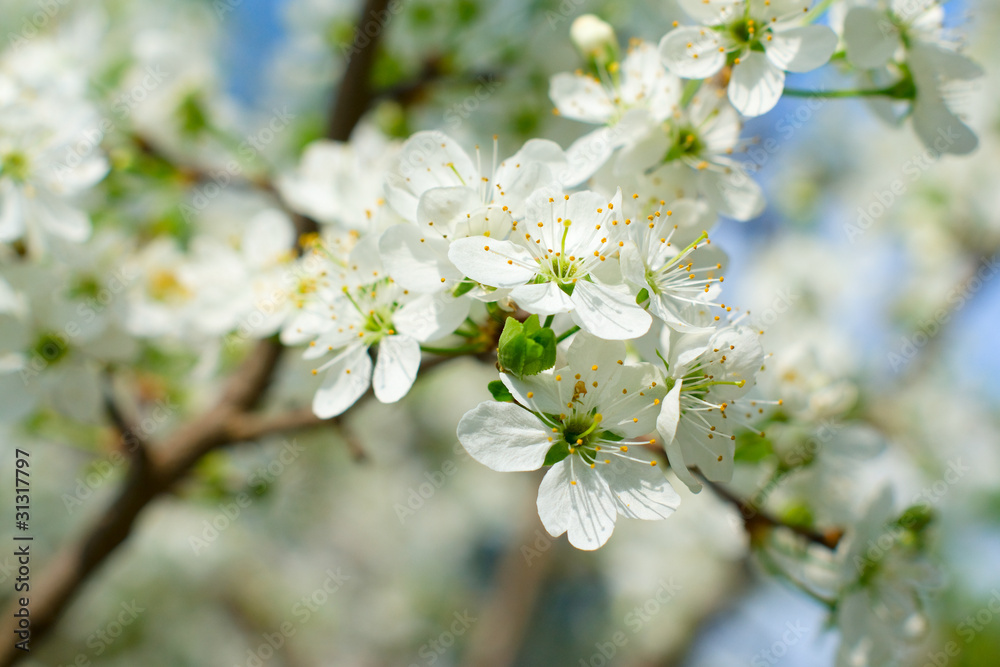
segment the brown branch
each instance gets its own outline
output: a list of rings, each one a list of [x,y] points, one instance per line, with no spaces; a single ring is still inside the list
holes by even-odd
[[[169,437],[131,465],[118,497],[87,532],[65,546],[52,558],[47,567],[32,583],[30,607],[31,617],[31,647],[42,642],[93,572],[106,560],[129,535],[138,516],[147,505],[182,479],[199,459],[214,449],[234,441],[233,425],[249,415],[262,399],[279,361],[282,348],[276,340],[262,341],[227,383],[221,397],[211,409],[179,428]],[[355,54],[342,81],[330,122],[330,139],[346,140],[371,101],[370,72],[378,40],[376,36]],[[0,667],[11,666],[28,654],[14,648],[14,641],[0,642]],[[0,622],[0,635],[14,638],[14,607],[12,603]],[[362,21],[373,11],[378,16],[389,0],[366,0]]]
[[[369,107],[372,99],[372,89],[370,79],[370,73],[374,64],[380,39],[387,26],[388,21],[393,16],[386,10],[390,0],[366,0],[356,25],[355,36],[355,44],[359,44],[358,37],[369,35],[366,30],[367,24],[374,23],[378,27],[362,49],[353,48],[329,117],[326,135],[328,139],[346,142],[357,123]]]
[[[492,596],[479,614],[462,662],[467,665],[478,667],[508,667],[515,663],[540,594],[552,566],[558,559],[558,552],[564,548],[563,539],[550,537],[540,523],[535,502],[526,504],[527,513],[522,531],[510,541],[501,559],[495,576]]]
[[[734,505],[737,509],[744,522],[746,530],[752,539],[763,531],[775,528],[784,528],[804,538],[809,541],[831,550],[835,550],[843,534],[843,530],[834,528],[821,532],[802,526],[786,523],[752,504],[738,497],[721,485],[712,482],[702,477],[702,481],[720,498]]]

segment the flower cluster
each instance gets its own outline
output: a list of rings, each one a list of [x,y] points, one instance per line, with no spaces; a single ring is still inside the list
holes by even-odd
[[[586,551],[606,545],[619,518],[666,519],[680,507],[681,493],[739,483],[738,463],[777,462],[752,472],[774,484],[803,471],[815,494],[833,489],[820,472],[836,452],[790,454],[784,447],[801,432],[818,433],[821,419],[847,415],[858,392],[811,348],[819,334],[784,347],[777,376],[765,377],[764,329],[725,296],[727,257],[711,231],[720,218],[749,222],[766,210],[764,191],[737,157],[755,142],[744,136],[744,121],[770,112],[786,97],[864,97],[879,117],[898,124],[909,118],[920,141],[940,154],[970,154],[979,142],[961,111],[962,96],[983,73],[948,29],[938,0],[677,0],[686,16],[659,32],[660,41],[620,40],[611,26],[593,15],[577,17],[570,30],[582,67],[544,79],[560,127],[588,126],[567,146],[538,136],[511,147],[497,135],[485,150],[435,129],[389,136],[366,118],[348,141],[313,141],[284,169],[294,138],[268,148],[282,122],[272,119],[268,133],[235,140],[223,128],[240,120],[220,94],[214,71],[156,25],[145,25],[106,63],[81,63],[72,38],[43,36],[0,54],[0,393],[0,422],[22,423],[48,409],[80,423],[100,421],[103,375],[132,364],[136,385],[167,395],[150,377],[183,356],[175,375],[207,380],[245,351],[247,339],[300,348],[301,360],[290,366],[320,420],[339,417],[369,393],[383,403],[398,402],[412,389],[428,356],[474,355],[498,368],[491,396],[460,419],[457,438],[473,458],[497,472],[545,471],[537,496],[538,515],[547,531]],[[919,634],[931,571],[914,545],[922,538],[883,494],[827,562],[831,614],[844,632],[841,665],[886,664],[895,644],[869,641],[865,628],[879,626],[892,638]],[[828,65],[859,88],[852,90],[804,90],[789,86],[796,76]],[[891,540],[876,556],[859,552],[889,532]],[[793,525],[809,535],[815,516]],[[168,77],[156,69],[161,61],[175,64]]]

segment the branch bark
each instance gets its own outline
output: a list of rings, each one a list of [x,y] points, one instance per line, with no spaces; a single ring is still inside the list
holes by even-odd
[[[752,538],[759,533],[761,529],[784,528],[814,543],[825,547],[831,550],[835,550],[844,532],[840,529],[834,528],[821,532],[806,527],[789,524],[738,497],[721,485],[712,482],[702,477],[702,481],[719,497],[735,506],[744,522],[746,531]]]
[[[282,348],[275,340],[260,341],[241,367],[230,379],[217,403],[210,409],[180,428],[158,446],[133,461],[118,497],[85,533],[61,549],[31,586],[31,646],[36,647],[47,635],[91,575],[128,537],[138,516],[147,505],[182,479],[199,459],[211,451],[250,433],[254,425],[261,434],[276,425],[253,416],[252,412],[262,399],[280,359]],[[329,124],[329,139],[346,140],[371,101],[370,73],[381,31],[353,55],[339,89]],[[16,649],[12,640],[0,643],[0,667],[13,665],[28,654]],[[382,16],[389,0],[366,0],[359,24],[359,29],[369,15]],[[0,622],[0,636],[16,637],[12,603]],[[279,425],[294,426],[308,425],[309,421],[300,414]]]

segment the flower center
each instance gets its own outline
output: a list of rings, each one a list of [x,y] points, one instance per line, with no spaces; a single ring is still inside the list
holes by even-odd
[[[27,156],[20,152],[12,152],[3,157],[0,161],[0,172],[10,177],[16,181],[22,182],[27,179],[29,168]]]
[[[57,334],[48,332],[42,334],[33,346],[32,350],[34,354],[42,358],[50,365],[54,364],[65,358],[69,351],[65,338]]]

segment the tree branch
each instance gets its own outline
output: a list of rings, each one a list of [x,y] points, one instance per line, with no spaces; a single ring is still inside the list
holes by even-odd
[[[355,126],[370,105],[372,98],[372,89],[370,79],[370,73],[375,61],[378,45],[392,15],[386,10],[390,0],[366,0],[356,25],[355,40],[361,35],[368,35],[367,31],[362,33],[368,22],[375,22],[378,28],[363,48],[353,49],[340,85],[340,91],[336,96],[327,127],[327,138],[336,141],[347,141]]]
[[[42,642],[89,577],[129,535],[138,516],[147,505],[182,479],[200,458],[217,448],[233,442],[240,430],[233,427],[249,417],[263,397],[280,358],[282,348],[276,340],[261,341],[228,382],[220,398],[211,409],[179,428],[165,440],[131,465],[118,497],[91,528],[56,554],[32,585],[31,606],[31,647]],[[370,73],[378,40],[376,35],[352,58],[340,87],[329,125],[330,139],[346,140],[371,101]],[[0,667],[13,665],[28,654],[16,649],[12,640],[0,643]],[[10,605],[0,622],[0,635],[14,637],[14,605]],[[389,0],[366,0],[361,21],[372,12],[379,16]],[[298,414],[295,420],[289,417],[286,425],[303,425],[307,420]],[[255,423],[261,434],[265,422],[253,417],[244,435]],[[112,419],[121,429],[124,421],[119,413],[111,412]]]
[[[784,528],[812,542],[832,550],[836,549],[843,534],[841,529],[834,528],[821,533],[813,529],[786,523],[752,504],[738,497],[724,487],[708,480],[701,476],[703,483],[711,489],[719,497],[735,506],[744,522],[748,534],[753,538],[761,529]]]

